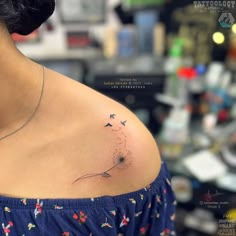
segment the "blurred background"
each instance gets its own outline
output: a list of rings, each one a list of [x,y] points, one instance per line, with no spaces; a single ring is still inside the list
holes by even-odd
[[[214,236],[219,235],[236,236],[236,72],[236,5],[234,0],[228,1],[152,0],[57,0],[57,9],[54,15],[39,29],[26,37],[13,33],[13,38],[17,42],[17,46],[25,55],[42,64],[74,79],[120,102],[132,110],[148,128],[152,133],[160,149],[162,158],[166,160],[172,176],[172,183],[178,202],[177,207],[176,222],[177,236]]]

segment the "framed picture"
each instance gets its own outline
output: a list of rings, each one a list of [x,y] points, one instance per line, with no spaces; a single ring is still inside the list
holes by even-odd
[[[92,43],[93,41],[88,31],[84,30],[85,31],[70,31],[66,33],[66,35],[67,45],[69,49],[85,49],[91,47],[92,47]]]
[[[61,19],[63,23],[89,23],[91,24],[102,23],[105,21],[106,17],[106,8],[107,0],[58,0],[59,8],[59,12]]]

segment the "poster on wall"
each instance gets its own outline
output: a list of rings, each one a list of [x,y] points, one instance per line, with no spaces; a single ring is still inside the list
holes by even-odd
[[[106,0],[60,0],[58,1],[60,16],[63,23],[88,23],[93,24],[98,23],[102,23],[105,21],[106,15]]]

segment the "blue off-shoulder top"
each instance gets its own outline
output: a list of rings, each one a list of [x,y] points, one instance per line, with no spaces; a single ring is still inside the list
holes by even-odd
[[[141,235],[158,236],[164,236],[175,235],[174,223],[176,200],[171,185],[170,176],[165,162],[162,162],[160,173],[154,182],[144,188],[137,191],[116,196],[105,196],[96,198],[82,199],[35,199],[0,197],[0,235],[5,236],[137,236]]]

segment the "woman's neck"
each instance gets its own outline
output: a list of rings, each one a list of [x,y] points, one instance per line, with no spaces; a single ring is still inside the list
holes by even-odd
[[[17,126],[32,113],[40,94],[42,81],[42,68],[38,65],[21,54],[14,44],[11,38],[4,25],[0,23],[0,138],[10,132],[15,130],[11,130],[18,127]]]

